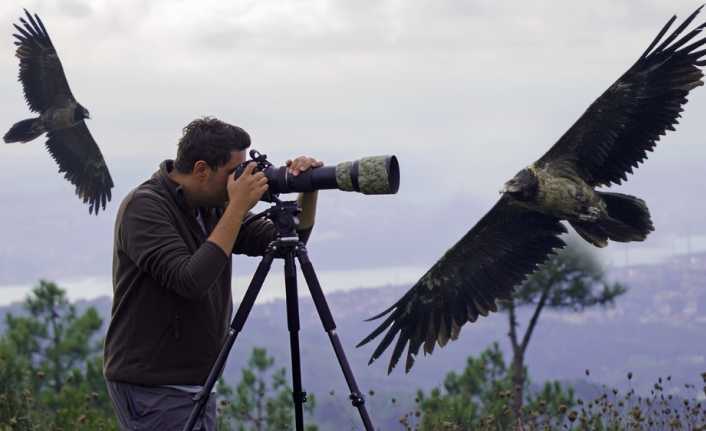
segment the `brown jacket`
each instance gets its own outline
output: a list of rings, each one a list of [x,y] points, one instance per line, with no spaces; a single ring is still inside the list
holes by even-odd
[[[167,176],[174,163],[168,159],[153,176],[128,194],[118,210],[114,232],[113,281],[114,293],[112,311],[104,348],[104,374],[108,380],[145,385],[179,384],[202,385],[219,351],[228,328],[233,307],[231,292],[231,256],[226,256],[218,246],[206,239],[222,214],[222,209],[200,209],[207,233],[198,223],[195,210],[186,205],[181,187]],[[241,229],[233,253],[253,256],[262,255],[275,234],[275,228],[270,220],[260,219]]]

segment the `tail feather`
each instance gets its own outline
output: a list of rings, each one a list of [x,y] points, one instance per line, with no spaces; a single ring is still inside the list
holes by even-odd
[[[645,239],[649,233],[654,230],[654,226],[650,216],[649,210],[646,204],[643,200],[633,196],[618,193],[598,192],[598,193],[607,205],[608,214],[610,218],[609,223],[609,238],[619,242],[621,237],[625,238],[622,242],[633,241],[641,241]],[[616,229],[624,229],[624,232],[614,232],[615,238],[612,237],[612,230],[610,225],[616,224]]]
[[[647,205],[643,200],[633,196],[617,193],[597,192],[606,204],[608,216],[594,223],[574,221],[570,222],[578,234],[587,241],[599,247],[607,246],[608,240],[622,242],[643,241],[654,228]]]
[[[38,118],[30,118],[18,122],[13,125],[8,132],[4,135],[3,140],[7,143],[21,142],[23,143],[28,142],[36,138],[45,132],[45,130]]]
[[[570,221],[570,223],[574,229],[583,239],[597,247],[602,248],[608,245],[608,236],[606,231],[599,223],[595,223],[574,221]]]

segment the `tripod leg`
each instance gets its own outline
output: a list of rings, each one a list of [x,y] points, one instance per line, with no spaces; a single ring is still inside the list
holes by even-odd
[[[250,284],[232,322],[220,352],[210,371],[205,384],[201,391],[193,397],[195,404],[185,425],[182,431],[191,431],[196,423],[197,419],[200,417],[218,378],[221,374],[230,351],[235,341],[237,336],[243,327],[250,311],[269,271],[274,257],[274,251],[268,250],[259,264]]]
[[[295,422],[297,431],[303,431],[304,427],[303,420],[303,403],[306,402],[306,393],[302,391],[300,354],[299,337],[300,324],[298,306],[297,282],[295,261],[293,253],[289,252],[285,257],[285,280],[288,328],[290,335],[290,344],[292,367],[293,389],[293,399],[295,410]]]
[[[353,405],[358,409],[366,431],[373,431],[373,425],[364,404],[364,399],[358,387],[336,331],[336,326],[311,262],[308,257],[306,249],[302,244],[296,252],[306,281],[312,296],[315,305],[323,325],[329,337],[349,388],[351,392],[350,397]]]

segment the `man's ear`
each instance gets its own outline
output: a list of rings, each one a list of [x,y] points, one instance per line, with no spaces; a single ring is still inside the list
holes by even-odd
[[[203,160],[199,160],[194,163],[192,173],[196,178],[204,180],[209,176],[211,169],[209,165]]]

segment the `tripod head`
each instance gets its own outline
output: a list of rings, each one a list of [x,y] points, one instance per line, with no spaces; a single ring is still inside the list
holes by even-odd
[[[267,218],[273,222],[277,230],[276,239],[282,241],[293,241],[298,242],[299,238],[295,228],[299,222],[298,215],[302,212],[296,201],[283,201],[274,196],[275,205],[246,220],[242,225],[245,226],[258,219],[263,218]]]

